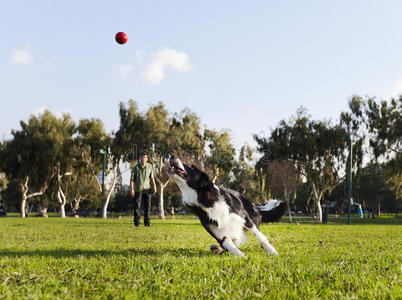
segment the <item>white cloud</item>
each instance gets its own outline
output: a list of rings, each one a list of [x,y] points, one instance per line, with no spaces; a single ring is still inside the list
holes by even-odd
[[[16,65],[32,64],[32,55],[30,49],[30,45],[26,45],[23,49],[17,49],[12,52],[11,57],[11,62]]]
[[[145,67],[144,75],[147,81],[153,84],[159,84],[165,77],[166,69],[170,69],[179,72],[183,72],[187,71],[191,69],[191,65],[188,58],[188,54],[181,52],[177,52],[176,50],[169,48],[164,48],[153,54],[150,62]]]
[[[133,66],[130,64],[126,64],[124,65],[120,65],[118,66],[119,72],[119,74],[122,79],[126,79],[131,71],[133,70]]]
[[[398,96],[402,94],[402,78],[398,78],[393,87],[392,94],[392,96]]]

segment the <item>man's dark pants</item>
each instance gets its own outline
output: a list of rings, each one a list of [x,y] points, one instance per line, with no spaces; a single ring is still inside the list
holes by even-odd
[[[149,226],[150,222],[151,198],[151,190],[144,190],[142,191],[136,191],[134,197],[134,223],[137,227],[138,226],[140,222],[141,208],[141,202],[143,202],[144,216],[144,224]]]

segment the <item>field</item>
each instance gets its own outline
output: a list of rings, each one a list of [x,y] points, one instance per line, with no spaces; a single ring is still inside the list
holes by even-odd
[[[201,226],[196,217],[180,217],[175,219],[153,220],[153,227],[134,228],[131,218],[127,217],[103,220],[92,218],[71,219],[49,218],[31,218],[23,219],[12,217],[0,218],[0,299],[101,299],[210,298],[238,299],[262,297],[272,299],[295,298],[402,299],[402,228],[400,220],[393,217],[376,219],[377,224],[356,224],[359,220],[353,220],[354,225],[348,226],[331,219],[329,224],[321,225],[305,222],[262,225],[262,229],[279,253],[279,257],[266,256],[254,236],[248,235],[249,242],[241,247],[247,258],[236,258],[229,254],[215,255],[210,253],[209,247],[214,241]]]

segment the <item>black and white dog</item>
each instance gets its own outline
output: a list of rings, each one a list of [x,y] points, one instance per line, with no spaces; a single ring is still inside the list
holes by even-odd
[[[273,200],[269,201],[266,205],[257,207],[241,193],[222,187],[218,187],[211,181],[206,173],[200,170],[194,165],[189,166],[183,163],[175,156],[171,156],[169,160],[168,174],[179,187],[182,193],[184,205],[191,209],[199,218],[203,226],[218,242],[220,246],[212,245],[211,250],[217,253],[221,252],[225,249],[238,256],[244,256],[244,253],[237,248],[246,241],[245,229],[250,230],[256,237],[264,249],[270,254],[278,255],[278,253],[259,229],[260,222],[274,222],[279,220],[281,216],[285,213],[286,207],[286,203]]]

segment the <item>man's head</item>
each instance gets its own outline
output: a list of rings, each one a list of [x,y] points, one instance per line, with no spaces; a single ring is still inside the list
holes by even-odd
[[[148,160],[148,154],[145,152],[141,154],[140,159],[140,163],[141,165],[145,165]]]

